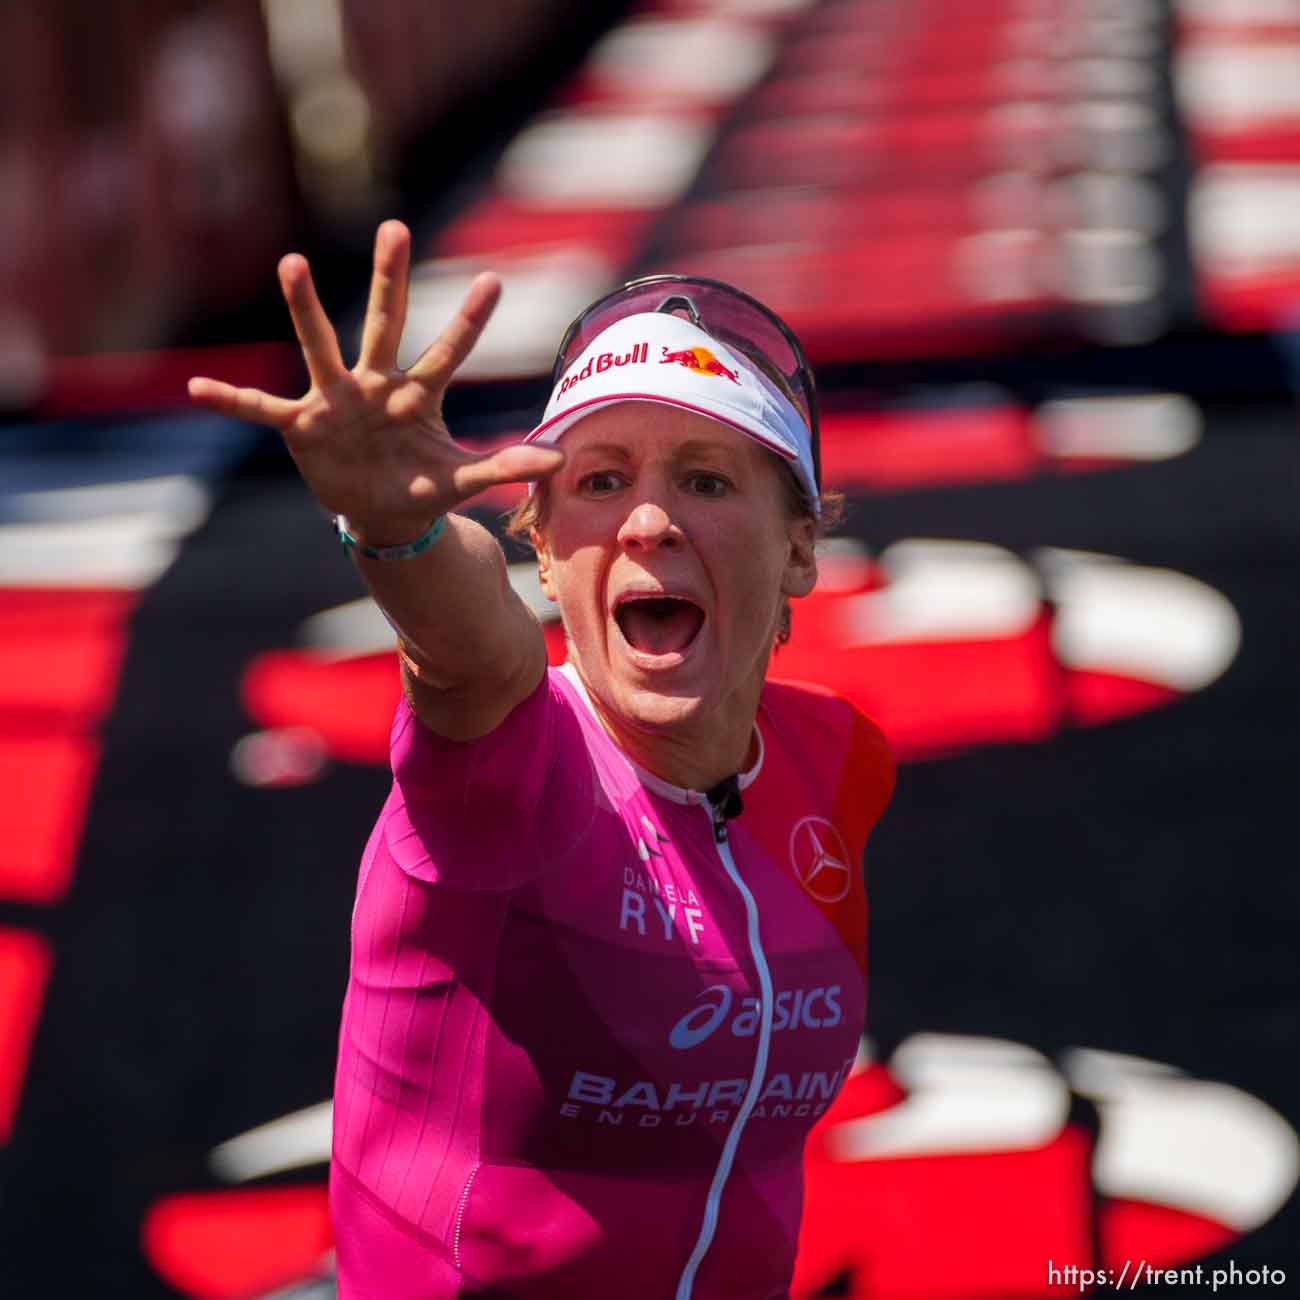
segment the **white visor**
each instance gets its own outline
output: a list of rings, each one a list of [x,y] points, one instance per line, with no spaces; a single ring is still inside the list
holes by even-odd
[[[524,440],[553,445],[577,421],[601,409],[627,401],[650,401],[693,411],[742,432],[787,462],[817,513],[819,492],[814,471],[810,432],[794,404],[748,358],[727,347],[684,318],[665,312],[647,312],[623,317],[597,336],[560,378],[550,396],[542,420]]]

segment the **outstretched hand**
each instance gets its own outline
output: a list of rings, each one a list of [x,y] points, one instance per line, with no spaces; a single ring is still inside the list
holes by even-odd
[[[386,221],[377,231],[372,279],[358,363],[350,370],[345,367],[336,335],[320,303],[306,258],[290,253],[279,263],[279,278],[312,383],[304,397],[292,400],[206,378],[189,380],[191,399],[215,412],[278,428],[308,487],[329,512],[345,514],[357,533],[374,545],[401,543],[420,535],[435,518],[488,487],[550,476],[564,461],[559,450],[518,444],[478,457],[453,442],[442,417],[442,398],[453,374],[471,350],[500,298],[500,281],[490,272],[476,277],[457,313],[434,342],[406,372],[397,368],[397,353],[406,317],[410,251],[410,231],[399,221]]]

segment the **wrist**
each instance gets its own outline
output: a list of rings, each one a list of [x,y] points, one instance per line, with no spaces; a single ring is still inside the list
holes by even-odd
[[[355,551],[368,558],[387,561],[397,560],[420,554],[434,544],[441,535],[445,526],[445,516],[437,516],[425,528],[418,525],[408,529],[404,526],[370,528],[359,526],[340,513],[333,518],[334,529],[346,554]]]

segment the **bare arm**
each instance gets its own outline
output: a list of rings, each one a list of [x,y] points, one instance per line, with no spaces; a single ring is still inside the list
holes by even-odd
[[[406,313],[410,234],[401,223],[389,221],[377,232],[372,283],[358,362],[350,371],[344,365],[335,334],[316,294],[305,258],[289,254],[280,264],[280,281],[307,364],[312,387],[297,401],[198,377],[190,381],[191,398],[212,410],[278,428],[308,487],[329,512],[345,514],[356,537],[374,547],[402,543],[420,536],[439,515],[448,517],[440,540],[417,556],[389,562],[358,557],[359,572],[399,636],[405,690],[418,717],[436,733],[455,739],[472,739],[491,730],[536,687],[546,666],[541,628],[509,586],[504,556],[492,535],[468,518],[450,513],[461,502],[492,485],[548,477],[564,460],[557,450],[518,445],[478,457],[455,445],[442,418],[442,395],[494,309],[501,288],[493,275],[478,276],[453,321],[408,371],[397,370],[396,357]]]

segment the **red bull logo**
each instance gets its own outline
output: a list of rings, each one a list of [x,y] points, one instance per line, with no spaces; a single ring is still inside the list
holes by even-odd
[[[612,368],[625,366],[631,364],[642,364],[648,361],[648,342],[637,343],[628,353],[623,355],[607,352],[589,358],[581,371],[566,376],[560,387],[561,396],[574,386],[594,373],[602,373]]]
[[[737,374],[718,360],[714,354],[706,348],[698,346],[679,350],[671,350],[665,345],[662,349],[661,364],[677,363],[698,373],[724,376],[739,385],[739,380]]]

